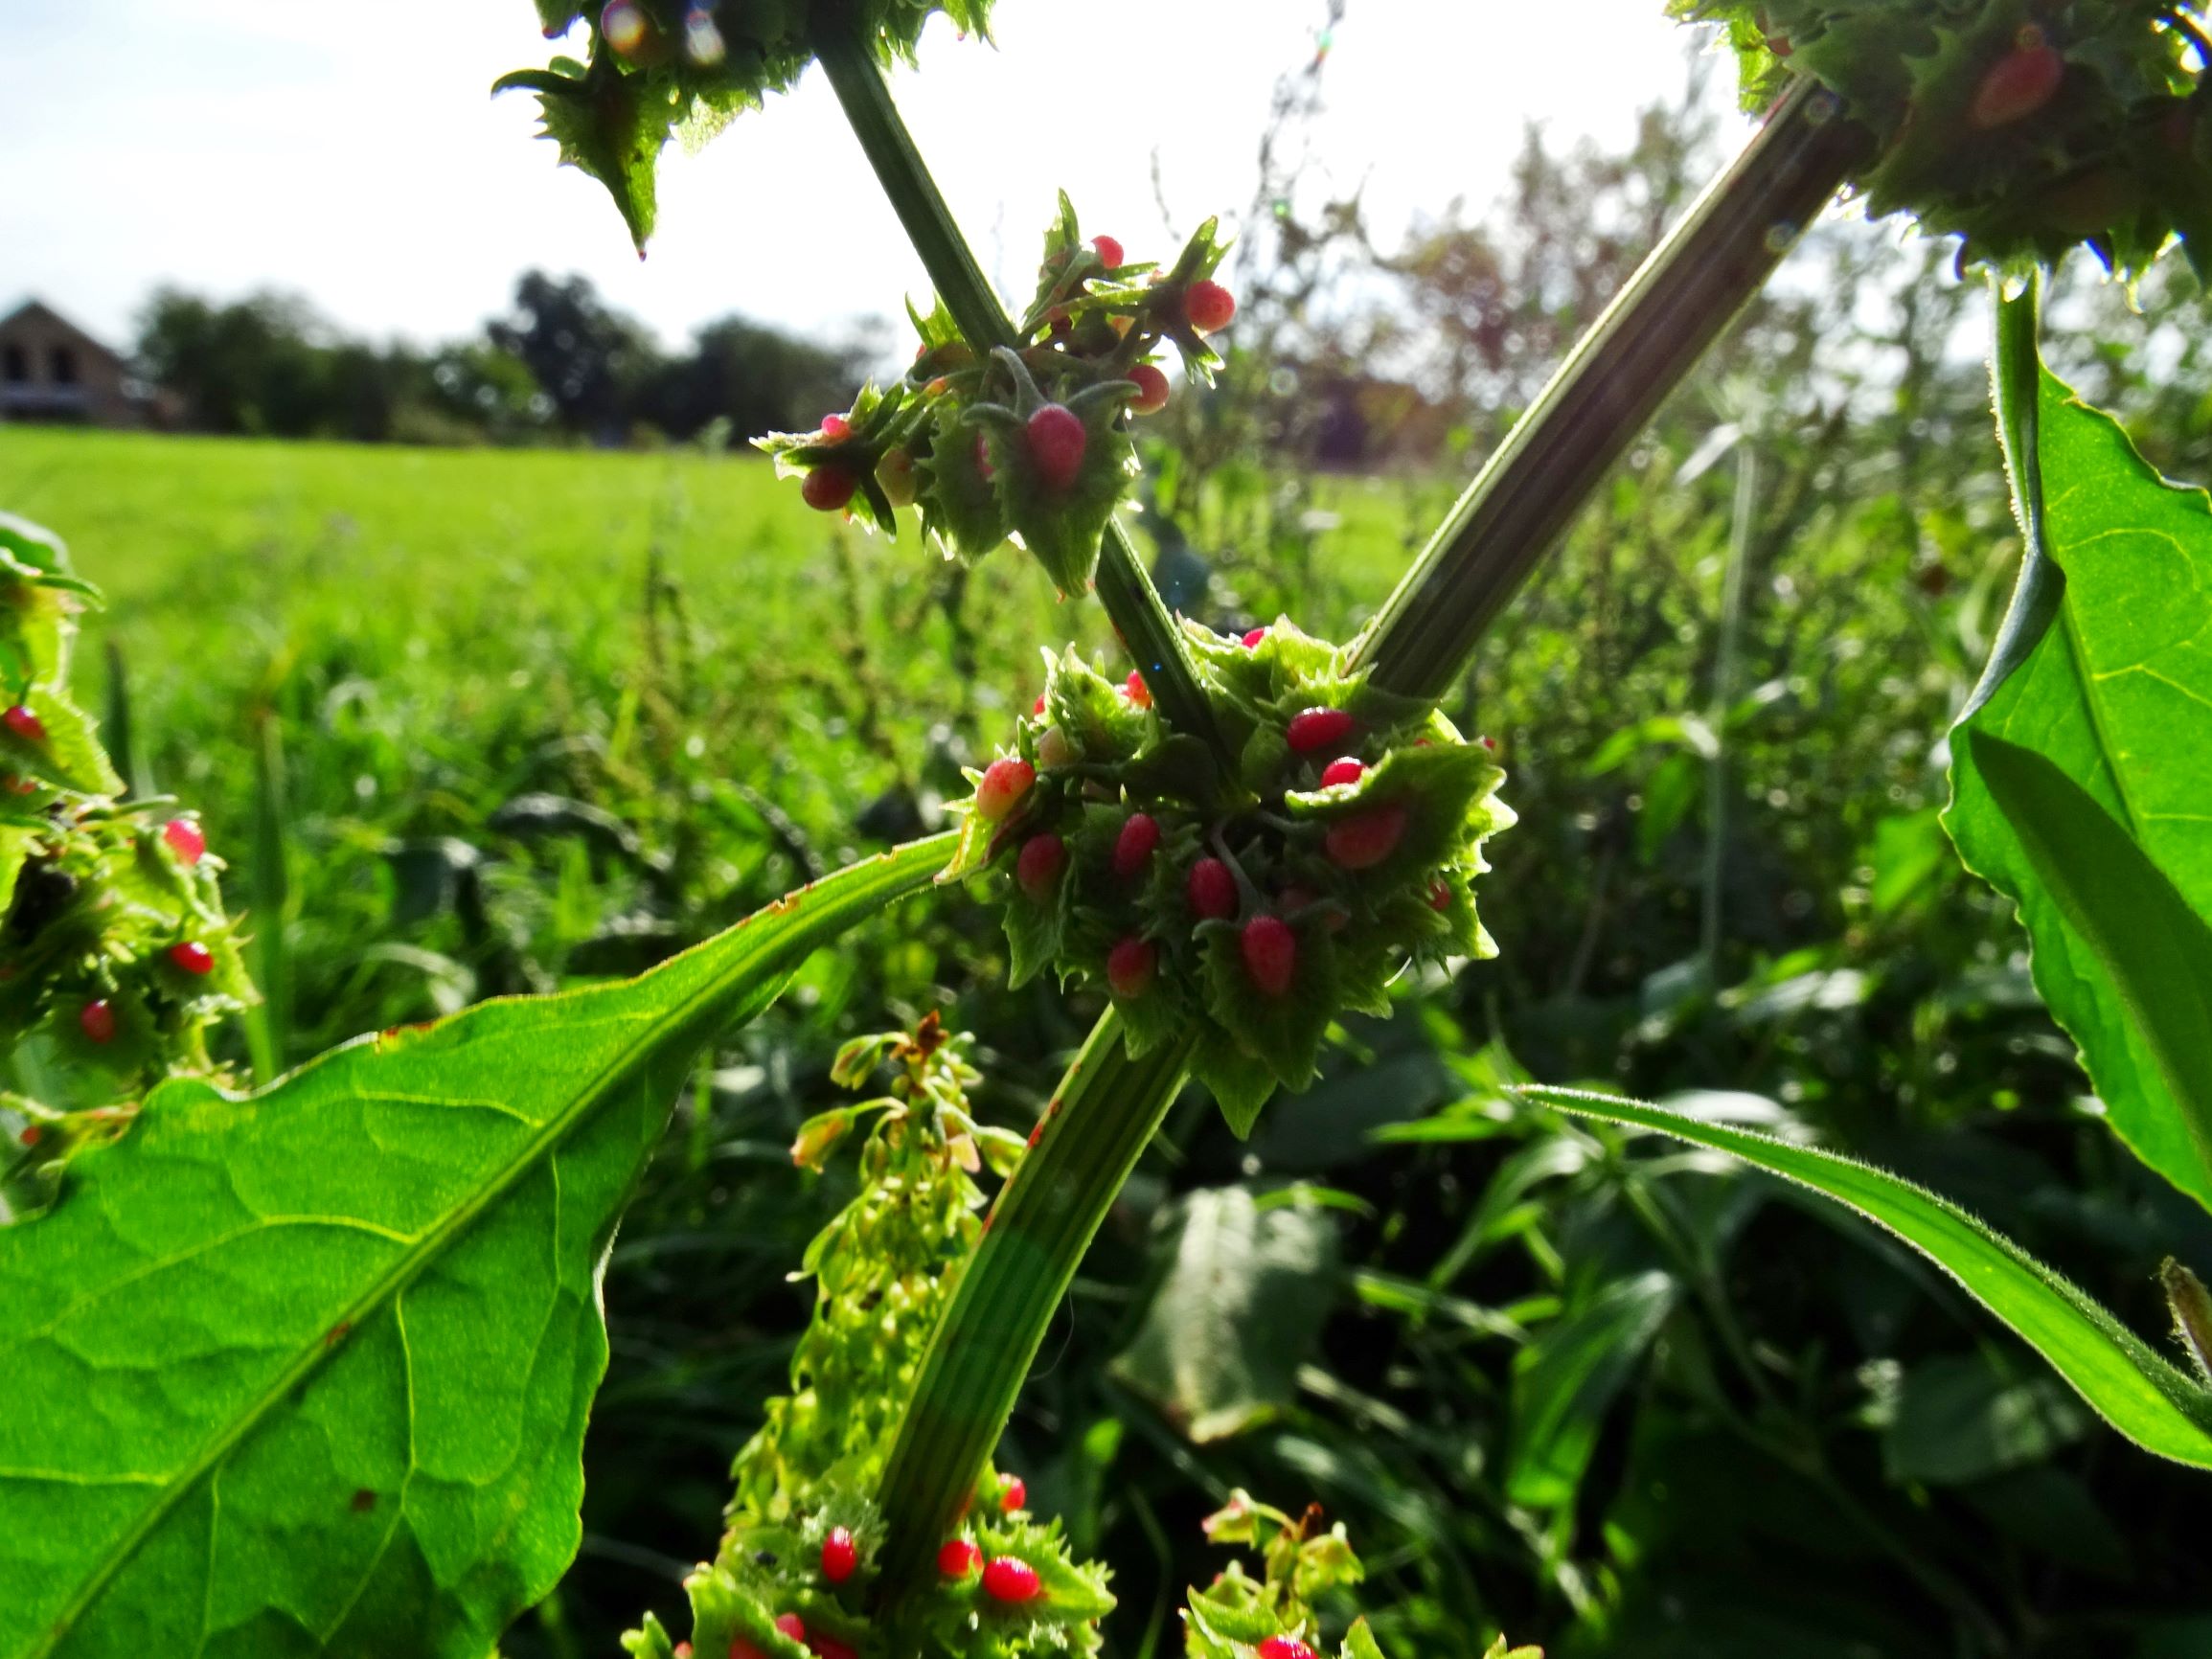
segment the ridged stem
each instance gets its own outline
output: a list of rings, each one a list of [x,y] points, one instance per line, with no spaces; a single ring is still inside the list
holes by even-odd
[[[1047,1108],[1039,1134],[993,1205],[983,1243],[967,1266],[942,1319],[878,1491],[889,1534],[879,1563],[888,1601],[931,1581],[937,1549],[954,1532],[978,1472],[992,1455],[1055,1311],[1067,1292],[1081,1260],[1188,1074],[1191,1043],[1169,1043],[1132,1061],[1124,1048],[1122,1021],[1110,1010],[1095,1028]]]
[[[1832,97],[1805,80],[1778,103],[1753,140],[1663,239],[1585,334],[1462,496],[1360,640],[1357,659],[1373,665],[1375,684],[1404,694],[1438,700],[1448,692],[1485,630],[1590,497],[1612,464],[1767,278],[1802,230],[1838,190],[1870,143],[1863,131],[1836,115]]]
[[[814,7],[814,45],[850,125],[939,294],[969,343],[980,355],[998,346],[1019,346],[1015,326],[988,283],[901,119],[865,34],[849,7],[824,4]],[[1200,738],[1226,762],[1228,757],[1178,628],[1146,572],[1125,529],[1116,519],[1104,535],[1095,584],[1099,599],[1169,725]]]
[[[1761,133],[1631,279],[1475,481],[1362,641],[1360,656],[1391,689],[1435,699],[1450,688],[1477,639],[1656,407],[1765,280],[1796,234],[1840,185],[1865,140],[1830,115],[1825,100],[1802,87],[1780,104]],[[1182,1083],[1189,1049],[1129,1060],[1120,1047],[1120,1021],[1109,1011],[1079,1056],[939,1326],[878,1494],[889,1528],[880,1589],[888,1611],[932,1579],[934,1550],[950,1532],[1012,1410],[1029,1366],[1087,1246]]]

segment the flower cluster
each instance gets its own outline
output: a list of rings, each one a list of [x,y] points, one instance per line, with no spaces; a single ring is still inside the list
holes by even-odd
[[[61,540],[28,521],[0,513],[0,1050],[38,1034],[97,1099],[129,1100],[171,1073],[213,1074],[205,1034],[214,1021],[247,1005],[254,994],[217,886],[220,861],[209,853],[199,822],[156,800],[130,804],[88,716],[68,695],[67,677],[77,612],[93,592],[73,571]],[[8,1206],[19,1208],[35,1180],[50,1177],[71,1147],[124,1121],[109,1105],[71,1114],[10,1097],[4,1120],[16,1148],[0,1164]]]
[[[1138,675],[1117,685],[1073,653],[1048,662],[1048,683],[1007,752],[979,773],[950,875],[981,874],[1002,905],[1015,985],[1052,966],[1062,977],[1103,987],[1123,1015],[1134,1052],[1196,1030],[1195,1067],[1243,1134],[1277,1084],[1302,1090],[1312,1079],[1326,1028],[1345,1008],[1387,1013],[1389,982],[1412,960],[1492,956],[1472,893],[1486,837],[1512,822],[1486,742],[1469,742],[1427,705],[1380,692],[1340,649],[1281,621],[1235,639],[1184,624],[1199,676],[1237,764],[1226,777],[1201,743],[1160,721]]]
[[[1083,592],[1095,571],[1102,534],[1135,472],[1129,419],[1164,408],[1171,389],[1157,359],[1172,343],[1187,375],[1202,382],[1220,359],[1206,340],[1234,318],[1235,299],[1213,277],[1224,251],[1212,219],[1200,226],[1170,267],[1131,262],[1111,236],[1083,239],[1074,208],[1062,194],[1059,217],[1048,233],[1035,299],[1015,328],[1018,344],[978,356],[943,307],[913,319],[922,342],[905,378],[887,389],[864,388],[848,413],[829,416],[815,433],[771,435],[759,441],[785,473],[801,475],[808,504],[824,511],[848,510],[895,534],[898,509],[914,504],[927,532],[958,557],[975,558],[1014,536],[1037,556],[1062,592]]]
[[[792,1153],[802,1167],[820,1168],[861,1120],[878,1119],[860,1152],[861,1190],[808,1248],[804,1265],[819,1284],[815,1312],[791,1362],[792,1394],[769,1401],[764,1425],[735,1460],[735,1493],[718,1557],[686,1579],[694,1620],[691,1641],[677,1645],[651,1616],[625,1644],[640,1659],[672,1659],[690,1653],[746,1659],[847,1659],[890,1651],[867,1606],[885,1528],[871,1499],[933,1328],[981,1234],[982,1194],[972,1176],[985,1166],[1009,1173],[1023,1153],[1021,1138],[975,1122],[964,1093],[976,1077],[964,1058],[965,1038],[947,1035],[932,1013],[915,1031],[859,1039],[840,1053],[832,1076],[857,1088],[888,1061],[896,1075],[887,1095],[818,1115],[803,1127]],[[924,1650],[954,1659],[1016,1659],[1029,1654],[1096,1652],[1098,1621],[1114,1606],[1103,1568],[1072,1562],[1058,1526],[1031,1518],[1023,1482],[985,1470],[958,1533],[942,1543],[935,1588],[905,1613]]]
[[[1319,1659],[1319,1621],[1312,1602],[1357,1583],[1365,1575],[1340,1523],[1326,1528],[1320,1507],[1312,1504],[1298,1517],[1256,1501],[1240,1488],[1225,1506],[1202,1523],[1209,1540],[1220,1545],[1256,1547],[1263,1550],[1264,1576],[1256,1580],[1235,1561],[1205,1589],[1191,1589],[1185,1618],[1185,1651],[1190,1659]],[[1381,1651],[1364,1619],[1356,1619],[1344,1634],[1339,1659],[1382,1659]],[[1502,1636],[1488,1649],[1484,1659],[1543,1659],[1539,1648],[1509,1648]]]
[[[1838,96],[1846,112],[1880,140],[1880,156],[1859,178],[1871,213],[1910,212],[1931,232],[1962,238],[1961,259],[2008,265],[2051,261],[2086,240],[2111,268],[2132,275],[2148,265],[2173,235],[2180,239],[2201,276],[2212,270],[2212,118],[2199,90],[2201,68],[2212,50],[2199,25],[2203,7],[2131,0],[1673,0],[1676,14],[1725,23],[1743,64],[1746,102],[1760,107],[1794,75],[1810,75]]]
[[[590,28],[587,59],[557,57],[547,69],[512,72],[494,83],[493,92],[517,89],[537,93],[544,136],[558,143],[560,162],[579,168],[606,187],[641,253],[655,224],[657,161],[672,135],[695,148],[718,133],[742,109],[759,106],[767,93],[788,90],[813,57],[815,13],[833,3],[882,60],[912,59],[921,30],[933,12],[942,11],[964,33],[987,39],[991,0],[536,0],[545,36],[560,38],[581,19]]]

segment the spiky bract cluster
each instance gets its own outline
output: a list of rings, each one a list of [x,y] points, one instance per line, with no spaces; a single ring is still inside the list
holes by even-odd
[[[1205,1589],[1191,1589],[1185,1618],[1185,1654],[1196,1659],[1318,1659],[1323,1649],[1315,1602],[1358,1583],[1365,1575],[1340,1523],[1328,1527],[1317,1504],[1295,1518],[1237,1489],[1224,1507],[1201,1523],[1209,1539],[1220,1545],[1262,1549],[1265,1576],[1254,1579],[1235,1561]],[[1355,1619],[1344,1635],[1337,1659],[1384,1659],[1364,1619]],[[1510,1648],[1501,1636],[1489,1648],[1484,1659],[1543,1659],[1539,1648]]]
[[[1278,1083],[1297,1091],[1311,1082],[1326,1028],[1344,1009],[1388,1012],[1388,983],[1411,961],[1494,955],[1476,914],[1473,887],[1486,837],[1513,820],[1494,792],[1503,778],[1484,744],[1469,741],[1427,705],[1383,693],[1349,666],[1349,653],[1281,621],[1240,641],[1186,622],[1192,655],[1238,769],[1225,777],[1197,739],[1169,730],[1137,684],[1116,685],[1073,653],[1048,661],[1048,686],[996,775],[982,773],[951,875],[984,871],[1001,902],[1016,985],[1049,967],[1109,991],[1138,1050],[1196,1030],[1196,1066],[1242,1134]],[[1025,767],[1030,777],[1015,801],[1000,799]]]
[[[1845,111],[1880,140],[1879,157],[1858,179],[1872,214],[1912,213],[1929,232],[1962,238],[1961,260],[2013,267],[2056,261],[2074,244],[2087,243],[2115,271],[2135,276],[2177,236],[2201,275],[2212,269],[2212,114],[2199,89],[2207,47],[2201,30],[2203,6],[2153,0],[1670,0],[1676,15],[1724,23],[1741,60],[1746,102],[1761,108],[1796,74],[1813,77],[1840,98]]]
[[[877,1119],[860,1150],[860,1191],[808,1248],[804,1269],[817,1279],[816,1309],[791,1363],[792,1393],[769,1401],[764,1425],[735,1460],[735,1493],[718,1557],[689,1577],[695,1654],[753,1653],[778,1659],[885,1656],[895,1648],[866,1611],[885,1527],[871,1499],[929,1337],[981,1231],[982,1194],[972,1176],[987,1163],[1003,1175],[1023,1154],[1020,1137],[975,1123],[964,1091],[977,1077],[964,1057],[966,1038],[945,1034],[933,1013],[914,1031],[858,1039],[840,1052],[832,1076],[859,1088],[887,1061],[895,1074],[886,1095],[821,1114],[803,1126],[792,1154],[801,1166],[819,1169],[862,1120]],[[1114,1605],[1102,1568],[1072,1562],[1057,1523],[1038,1524],[1021,1508],[1019,1486],[986,1469],[959,1536],[976,1551],[976,1570],[946,1579],[905,1614],[924,1651],[950,1659],[1017,1659],[1023,1655],[1096,1651],[1096,1622]],[[1023,1561],[1036,1575],[1037,1594],[1017,1603],[992,1597],[984,1586],[983,1563],[1003,1557]],[[643,1659],[668,1659],[674,1649],[666,1630],[650,1617],[625,1646]],[[824,1547],[840,1530],[852,1552],[833,1577]]]
[[[605,186],[641,251],[654,227],[657,160],[672,136],[695,148],[715,135],[742,109],[759,106],[767,93],[787,91],[815,54],[810,32],[816,13],[832,4],[884,61],[912,58],[921,31],[932,12],[942,11],[964,33],[987,39],[991,0],[536,0],[540,22],[548,38],[563,35],[581,19],[590,29],[587,58],[556,57],[548,69],[516,71],[495,81],[493,90],[527,89],[538,94],[544,135],[558,142],[561,163],[577,167]]]
[[[254,998],[217,884],[220,861],[206,852],[197,824],[158,801],[124,804],[125,787],[101,744],[94,721],[70,696],[67,682],[77,612],[94,592],[73,570],[61,539],[38,526],[0,512],[0,1053],[34,1033],[88,1083],[88,1093],[127,1101],[168,1074],[214,1074],[206,1044],[208,1027]],[[71,1146],[122,1121],[106,1105],[69,1115],[11,1096],[1,1117],[19,1149],[0,1157],[0,1180],[8,1205],[20,1206],[32,1172],[51,1172]]]
[[[1203,382],[1220,360],[1198,325],[1219,326],[1204,302],[1228,298],[1211,280],[1225,251],[1213,219],[1200,226],[1170,266],[1107,260],[1119,247],[1110,239],[1083,241],[1074,209],[1063,193],[1059,216],[1048,232],[1035,298],[1015,328],[1019,346],[977,356],[946,309],[912,316],[921,339],[917,358],[902,381],[887,389],[864,388],[848,414],[832,418],[815,433],[772,435],[759,441],[786,473],[806,475],[814,506],[844,507],[896,534],[898,508],[916,505],[925,529],[950,554],[972,560],[1015,536],[1037,555],[1062,592],[1081,592],[1090,583],[1108,519],[1135,474],[1128,425],[1131,405],[1142,407],[1142,378],[1161,387],[1156,360],[1172,343],[1188,376]]]

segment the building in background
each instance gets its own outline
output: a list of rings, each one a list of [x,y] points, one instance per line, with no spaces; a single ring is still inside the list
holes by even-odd
[[[129,427],[157,423],[158,414],[153,392],[131,376],[127,364],[118,354],[39,301],[31,300],[0,320],[0,420],[76,423]]]

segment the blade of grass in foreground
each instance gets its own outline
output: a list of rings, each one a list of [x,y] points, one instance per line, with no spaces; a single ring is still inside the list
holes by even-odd
[[[1559,1110],[1658,1131],[1732,1155],[1770,1173],[1802,1184],[1858,1212],[1926,1255],[2046,1359],[2112,1427],[2146,1450],[2186,1465],[2212,1469],[2212,1392],[2174,1365],[2072,1284],[1957,1206],[1895,1175],[1835,1153],[1775,1140],[1763,1134],[1685,1116],[1644,1102],[1561,1088],[1529,1086],[1518,1093]]]

